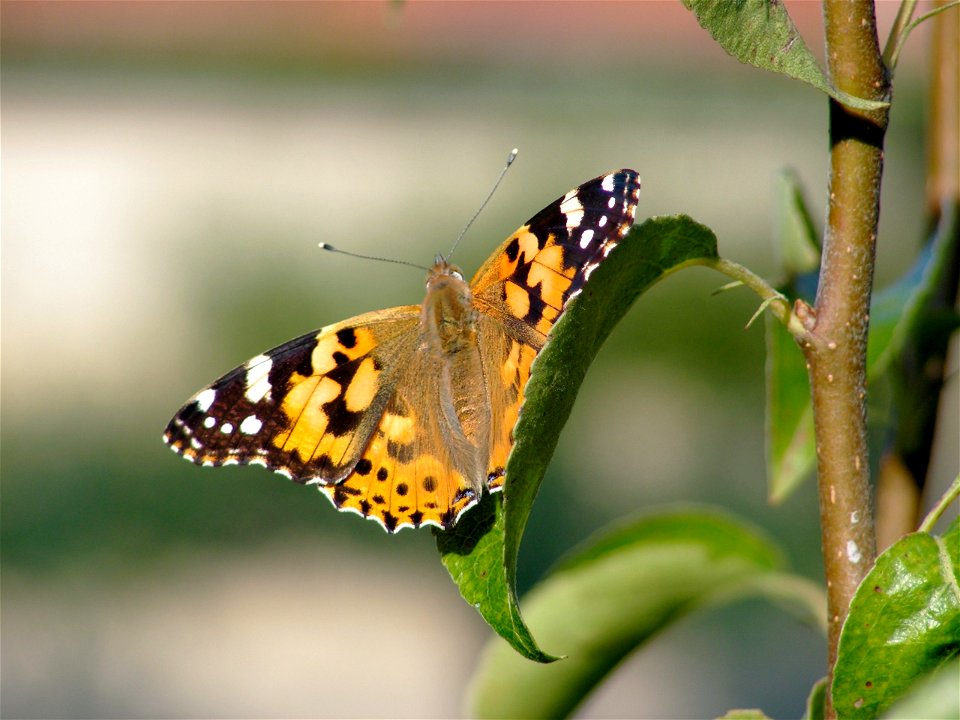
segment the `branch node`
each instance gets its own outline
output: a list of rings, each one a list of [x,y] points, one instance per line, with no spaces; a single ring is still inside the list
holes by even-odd
[[[800,321],[805,330],[809,332],[813,331],[816,325],[817,316],[814,308],[801,299],[797,299],[794,304],[794,314]]]

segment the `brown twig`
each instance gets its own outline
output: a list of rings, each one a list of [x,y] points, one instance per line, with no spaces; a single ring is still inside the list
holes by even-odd
[[[809,368],[815,423],[823,552],[828,595],[828,660],[831,678],[842,625],[855,590],[875,559],[875,540],[871,507],[866,429],[866,348],[878,222],[884,138],[888,120],[887,110],[856,112],[831,99],[829,103],[831,156],[828,209],[819,286],[814,308],[796,308],[808,331],[801,343]],[[873,2],[869,0],[824,0],[826,50],[830,79],[837,88],[860,98],[887,99],[889,85],[878,42]],[[836,717],[828,693],[826,717]]]

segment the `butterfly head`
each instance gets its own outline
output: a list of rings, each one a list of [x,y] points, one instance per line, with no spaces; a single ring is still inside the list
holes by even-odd
[[[429,270],[427,275],[426,284],[428,291],[432,289],[436,290],[444,287],[453,286],[458,287],[466,284],[462,271],[459,266],[453,264],[447,261],[443,255],[437,254],[435,258],[435,262]]]

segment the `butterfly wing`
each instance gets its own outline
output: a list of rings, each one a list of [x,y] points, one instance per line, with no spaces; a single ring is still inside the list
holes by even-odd
[[[185,458],[200,465],[262,464],[300,483],[336,484],[353,472],[393,393],[400,369],[416,348],[420,306],[408,306],[362,315],[300,337],[257,356],[197,393],[170,421],[164,435],[164,441]]]
[[[513,444],[512,431],[518,417],[532,363],[569,301],[583,289],[593,271],[628,232],[634,221],[641,181],[634,170],[622,169],[593,179],[572,190],[537,213],[506,240],[478,271],[471,282],[474,302],[481,315],[479,326],[480,343],[491,406],[490,460],[488,470],[488,487],[492,490],[500,489],[507,457]]]
[[[339,509],[353,511],[377,521],[390,532],[406,527],[429,525],[446,528],[454,524],[461,514],[478,501],[483,488],[484,466],[475,441],[467,436],[456,409],[447,396],[449,362],[422,343],[403,366],[392,395],[354,472],[341,483],[320,488]],[[477,385],[478,391],[462,395],[475,399],[482,397],[482,385]],[[482,380],[478,364],[472,376],[479,384]],[[470,386],[468,382],[455,384],[459,392]],[[479,353],[475,347],[462,352],[475,353],[479,363]]]

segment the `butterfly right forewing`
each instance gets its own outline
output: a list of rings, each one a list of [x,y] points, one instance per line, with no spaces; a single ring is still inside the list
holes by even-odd
[[[489,377],[493,420],[488,485],[494,491],[502,486],[505,463],[513,444],[512,433],[524,399],[524,391],[533,362],[570,300],[582,291],[591,274],[627,233],[634,222],[641,181],[636,171],[623,169],[600,176],[572,190],[537,213],[506,240],[478,271],[471,282],[475,303],[482,314],[497,323],[484,331],[489,339],[480,343]],[[496,340],[497,328],[501,326],[506,336]]]

